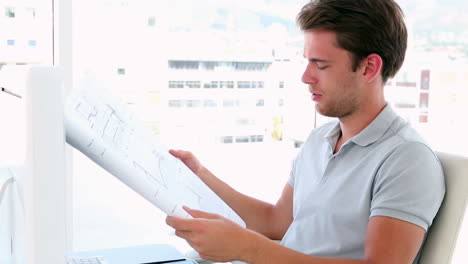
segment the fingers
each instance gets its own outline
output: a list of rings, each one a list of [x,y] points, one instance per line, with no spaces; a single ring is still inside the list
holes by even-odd
[[[188,241],[190,241],[193,237],[193,232],[189,231],[186,231],[176,230],[175,235]]]
[[[186,206],[183,206],[183,209],[188,213],[194,218],[198,218],[213,219],[220,219],[220,217],[219,215],[205,212],[193,209],[190,208]]]
[[[176,230],[185,231],[191,231],[193,228],[194,222],[193,224],[193,219],[185,219],[172,216],[167,216],[166,219],[166,224],[170,226]]]
[[[172,155],[180,159],[184,159],[188,157],[193,156],[193,154],[191,152],[182,150],[177,150],[171,149],[170,148],[169,153]]]

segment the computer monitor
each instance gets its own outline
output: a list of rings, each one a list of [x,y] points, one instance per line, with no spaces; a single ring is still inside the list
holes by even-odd
[[[15,186],[13,230],[13,264],[64,264],[68,244],[67,223],[67,176],[65,153],[65,139],[63,123],[63,85],[62,74],[59,68],[47,66],[20,66],[10,67],[6,66],[1,69],[1,75],[17,79],[10,84],[17,87],[5,87],[22,95],[24,110],[23,116],[25,128],[24,139],[25,145],[24,162],[21,170],[16,173]]]

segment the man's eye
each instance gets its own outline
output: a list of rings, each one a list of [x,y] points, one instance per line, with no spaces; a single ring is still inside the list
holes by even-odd
[[[323,66],[319,65],[317,65],[317,67],[319,70],[323,70],[329,67],[328,65]]]

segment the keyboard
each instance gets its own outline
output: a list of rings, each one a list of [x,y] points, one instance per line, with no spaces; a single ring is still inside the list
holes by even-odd
[[[67,264],[106,264],[104,257],[98,256],[96,257],[68,257],[67,262]]]

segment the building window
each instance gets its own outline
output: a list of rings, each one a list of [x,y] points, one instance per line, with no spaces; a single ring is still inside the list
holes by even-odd
[[[217,105],[216,101],[212,100],[204,100],[204,107],[216,107]]]
[[[185,82],[185,86],[187,86],[189,88],[200,88],[201,86],[201,82],[199,81],[187,81]]]
[[[220,81],[220,88],[234,88],[234,82],[232,81]]]
[[[7,45],[10,46],[14,46],[15,44],[15,40],[10,40],[12,39],[8,40],[7,41]]]
[[[28,40],[28,46],[35,47],[33,46],[37,46],[37,44],[36,40]]]
[[[169,81],[169,88],[184,88],[184,81]]]
[[[15,9],[12,7],[5,7],[5,16],[11,18],[15,18]]]
[[[249,141],[249,136],[236,136],[235,141],[237,143],[248,143]]]
[[[238,88],[264,88],[264,82],[262,81],[238,81],[238,85],[237,83]]]
[[[429,102],[429,93],[420,93],[420,103],[419,107],[422,108],[428,108]]]
[[[281,97],[278,101],[278,106],[281,106],[279,107],[284,106],[284,99],[282,98]]]
[[[194,108],[202,106],[201,105],[201,101],[199,100],[187,100],[186,102],[186,106],[190,108]]]
[[[35,8],[26,8],[26,11],[31,18],[34,19],[36,18],[36,12]]]
[[[251,135],[250,138],[250,142],[263,142],[263,135]]]
[[[197,61],[169,61],[169,67],[170,69],[181,70],[198,70],[199,68],[199,64],[201,64]]]
[[[126,73],[126,69],[124,68],[118,68],[117,70],[117,74],[120,75],[125,75]]]
[[[181,100],[169,100],[168,105],[170,107],[174,108],[178,108],[182,107],[182,103]]]
[[[252,123],[250,119],[244,118],[242,119],[240,119],[236,120],[236,124],[239,125],[248,125]]]
[[[224,101],[223,99],[223,107],[238,107],[240,105],[240,101],[238,100],[229,99],[225,99]]]
[[[430,71],[428,70],[423,70],[421,73],[421,90],[429,90],[430,82]]]
[[[204,88],[218,88],[218,81],[212,81],[210,82],[204,83]]]
[[[251,88],[251,84],[250,81],[238,81],[237,83],[237,87],[240,88]]]
[[[233,137],[231,136],[223,136],[225,137],[221,137],[221,142],[224,143],[233,143]]]
[[[148,26],[151,27],[155,27],[156,23],[156,18],[154,17],[149,17],[148,20]]]
[[[264,99],[258,99],[256,103],[256,106],[259,107],[263,107],[264,105]]]
[[[284,88],[284,81],[280,81],[279,84],[279,88]]]
[[[421,114],[419,117],[419,122],[422,123],[428,123],[428,115],[426,114]]]
[[[234,62],[233,64],[236,71],[267,71],[271,65],[273,63],[269,62]]]
[[[218,68],[218,63],[216,62],[208,61],[204,61],[206,62],[202,62],[202,68],[205,70],[214,70],[217,66]]]

